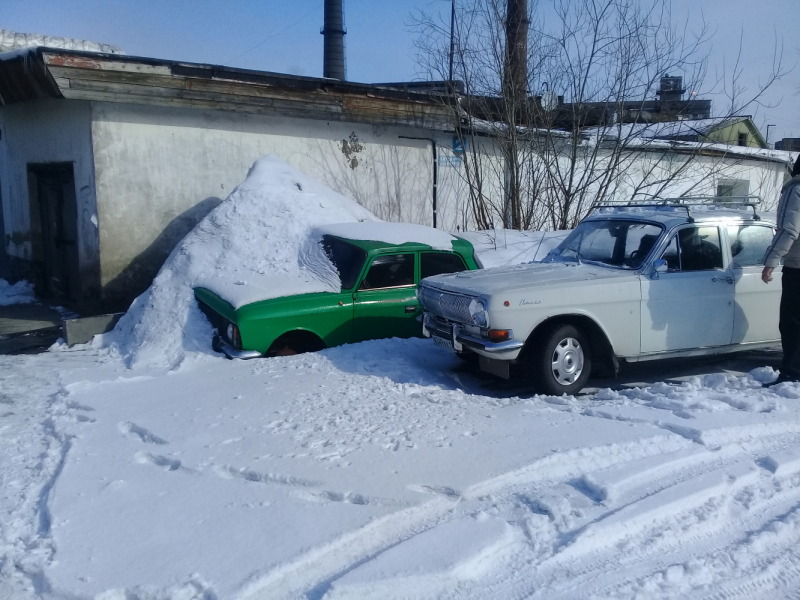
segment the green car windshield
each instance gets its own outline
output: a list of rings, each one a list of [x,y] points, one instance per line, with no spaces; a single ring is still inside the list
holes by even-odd
[[[338,271],[341,281],[342,289],[349,289],[354,286],[363,266],[367,256],[364,250],[353,245],[331,236],[325,235],[322,242],[323,248],[326,254]]]

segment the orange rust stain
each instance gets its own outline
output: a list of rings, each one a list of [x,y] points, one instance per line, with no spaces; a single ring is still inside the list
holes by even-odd
[[[99,61],[82,57],[57,55],[52,55],[47,58],[50,65],[57,66],[91,69],[101,69],[101,62]]]

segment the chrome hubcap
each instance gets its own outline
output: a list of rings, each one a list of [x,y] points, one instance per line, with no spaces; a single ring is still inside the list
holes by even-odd
[[[555,379],[559,384],[567,386],[575,382],[580,375],[583,369],[584,359],[584,353],[578,341],[574,338],[569,337],[562,340],[556,347],[552,359],[552,372]]]

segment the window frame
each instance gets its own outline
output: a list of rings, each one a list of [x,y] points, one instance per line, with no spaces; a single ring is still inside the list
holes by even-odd
[[[418,281],[420,281],[426,277],[430,277],[442,274],[464,272],[470,270],[465,260],[459,253],[445,250],[423,250],[419,252],[419,270]],[[453,271],[441,272],[433,275],[423,276],[423,259],[425,255],[445,255],[455,257],[459,260],[463,269],[460,271]]]
[[[717,223],[704,223],[700,222],[683,225],[674,229],[668,237],[666,243],[655,260],[663,259],[664,255],[669,248],[673,240],[676,240],[678,262],[679,266],[678,270],[670,269],[665,273],[700,273],[718,271],[725,271],[731,263],[730,256],[729,240],[727,234],[727,227]],[[690,229],[699,229],[701,228],[713,228],[717,229],[719,244],[719,249],[722,262],[721,266],[707,269],[701,269],[685,270],[683,264],[683,254],[681,250],[681,241],[679,236],[681,232]]]
[[[391,252],[381,253],[374,256],[368,260],[365,268],[355,290],[357,292],[368,292],[417,287],[419,262],[417,260],[418,252],[405,252],[389,251]],[[412,256],[412,278],[411,283],[407,284],[384,287],[375,287],[365,288],[361,286],[367,279],[369,272],[376,260],[389,256],[399,256],[397,255]]]

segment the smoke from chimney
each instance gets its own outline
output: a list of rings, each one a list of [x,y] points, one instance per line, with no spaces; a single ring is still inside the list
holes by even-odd
[[[343,0],[325,0],[324,7],[324,27],[320,30],[324,37],[323,77],[341,80],[346,79],[345,67],[344,36],[346,32],[344,25],[343,8]]]

